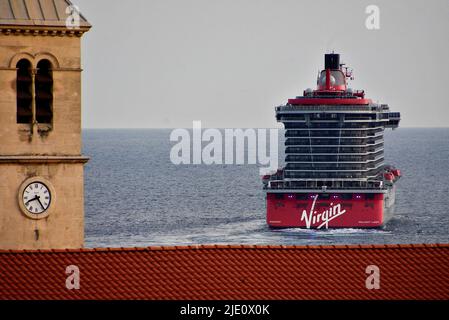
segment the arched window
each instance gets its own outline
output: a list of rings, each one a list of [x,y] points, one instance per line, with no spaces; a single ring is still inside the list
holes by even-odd
[[[52,65],[50,61],[45,59],[38,62],[37,67],[37,71],[35,81],[35,89],[36,117],[36,121],[39,123],[51,124],[53,119],[53,84]]]
[[[16,82],[17,94],[17,123],[31,123],[33,118],[32,111],[32,101],[33,97],[32,92],[32,76],[31,74],[32,70],[31,63],[26,59],[22,59],[16,64],[17,72],[17,78]]]

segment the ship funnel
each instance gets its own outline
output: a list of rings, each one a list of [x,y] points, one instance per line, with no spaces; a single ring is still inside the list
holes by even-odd
[[[325,54],[325,69],[338,70],[340,69],[340,56],[341,55],[332,53],[333,54]]]

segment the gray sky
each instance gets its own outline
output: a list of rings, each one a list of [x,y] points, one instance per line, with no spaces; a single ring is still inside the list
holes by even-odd
[[[342,60],[354,69],[355,80],[349,85],[355,89],[364,89],[368,97],[380,102],[389,104],[391,109],[402,113],[402,127],[420,127],[449,126],[448,86],[449,82],[449,0],[413,1],[382,1],[340,0],[334,1],[292,0],[73,0],[94,27],[83,38],[83,128],[159,128],[192,127],[192,120],[201,120],[204,127],[275,127],[274,106],[282,104],[309,87],[315,87],[317,70],[323,68],[323,54],[332,50],[342,55]],[[380,30],[368,30],[365,26],[365,7],[371,3],[380,7]]]

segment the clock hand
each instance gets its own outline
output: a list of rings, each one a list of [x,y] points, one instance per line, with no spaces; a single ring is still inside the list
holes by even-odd
[[[35,196],[35,198],[29,200],[24,204],[26,205],[30,204],[29,203],[38,199],[38,196]]]
[[[42,204],[40,200],[40,197],[38,196],[36,196],[39,203],[43,210],[45,210],[45,208]]]

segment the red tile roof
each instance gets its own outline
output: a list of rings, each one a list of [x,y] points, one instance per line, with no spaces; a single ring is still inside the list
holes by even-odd
[[[449,299],[449,245],[317,246],[214,246],[129,248],[34,251],[0,251],[0,299],[184,299],[188,300],[205,299],[372,299]],[[364,283],[368,276],[365,272],[367,265],[377,265],[380,269],[380,289],[368,290]],[[71,264],[80,268],[80,290],[66,288],[66,268]]]

